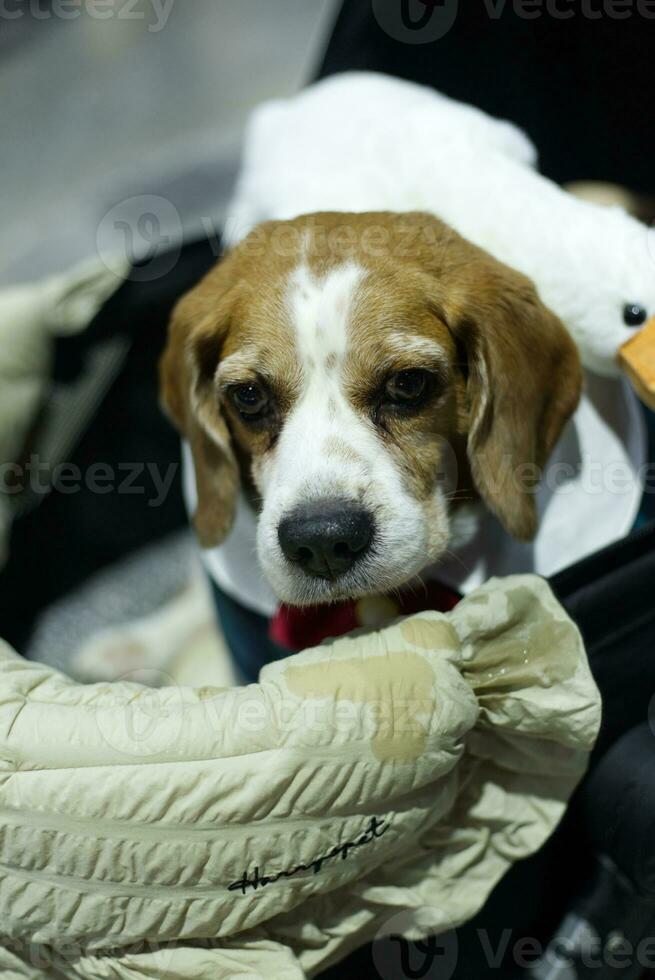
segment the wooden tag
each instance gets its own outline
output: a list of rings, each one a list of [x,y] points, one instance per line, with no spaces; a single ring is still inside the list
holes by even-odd
[[[635,391],[639,397],[650,409],[655,411],[655,317],[652,317],[638,333],[619,348],[618,362],[627,374]]]

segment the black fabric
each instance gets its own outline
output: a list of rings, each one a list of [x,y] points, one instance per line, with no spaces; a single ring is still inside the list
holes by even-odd
[[[653,837],[655,806],[655,712],[648,722],[633,728],[613,743],[587,779],[579,800],[580,814],[588,830],[589,843],[597,853],[605,855],[634,885],[637,891],[655,902],[655,848]]]
[[[603,694],[604,714],[602,731],[596,751],[598,756],[631,727],[647,718],[655,688],[655,522],[635,532],[628,538],[577,564],[556,576],[552,582],[555,593],[579,626],[584,637],[595,678]]]
[[[220,622],[221,631],[243,684],[254,684],[258,682],[260,672],[266,664],[288,657],[293,651],[278,646],[269,638],[269,619],[265,616],[257,613],[237,602],[225,593],[214,581],[210,579],[210,586],[217,616]]]
[[[545,3],[525,4],[529,16],[519,14],[523,5],[499,0],[444,0],[431,4],[434,18],[448,18],[456,10],[453,26],[439,39],[427,44],[408,44],[390,35],[379,23],[401,23],[399,11],[406,0],[345,0],[317,76],[321,77],[348,70],[374,70],[430,85],[450,96],[472,104],[496,116],[507,118],[525,129],[538,147],[542,172],[560,182],[581,179],[611,180],[650,194],[654,189],[655,129],[653,122],[652,50],[655,39],[655,19],[646,19],[636,3],[624,4],[620,18],[598,11],[614,9],[602,0],[558,0],[547,5],[566,14],[566,20],[548,13]],[[409,0],[410,12],[415,21],[426,6],[424,0]]]

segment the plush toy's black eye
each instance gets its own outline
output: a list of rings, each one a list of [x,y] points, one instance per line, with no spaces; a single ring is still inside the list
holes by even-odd
[[[641,305],[629,303],[623,307],[623,318],[626,325],[632,327],[640,326],[647,320],[647,312]]]
[[[262,418],[268,411],[270,403],[269,395],[261,385],[254,383],[234,385],[230,391],[230,397],[235,407],[242,417],[247,420],[254,420]]]
[[[386,400],[401,406],[411,406],[421,402],[427,392],[429,381],[429,375],[427,371],[419,369],[412,369],[397,372],[390,375],[386,382],[384,391]]]

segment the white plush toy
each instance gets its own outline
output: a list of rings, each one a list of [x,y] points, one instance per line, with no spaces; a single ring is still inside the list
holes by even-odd
[[[468,545],[452,544],[454,557],[438,564],[437,578],[467,593],[491,576],[526,570],[549,576],[626,535],[633,526],[642,499],[647,457],[644,423],[639,406],[619,370],[617,356],[627,363],[626,342],[640,372],[628,371],[643,398],[648,401],[648,369],[655,392],[655,239],[649,240],[648,228],[621,209],[590,203],[568,193],[536,172],[536,148],[518,128],[418,85],[374,73],[347,73],[323,80],[293,98],[266,103],[255,111],[247,129],[241,173],[226,221],[226,244],[232,247],[262,221],[287,219],[319,211],[428,211],[442,218],[461,234],[534,280],[545,302],[560,316],[577,342],[587,373],[585,392],[576,413],[555,450],[537,497],[541,525],[533,543],[513,541],[489,514],[481,515],[479,531]],[[242,498],[233,531],[221,547],[202,553],[210,575],[227,593],[262,614],[271,616],[277,602],[254,559],[255,521],[251,511]],[[194,507],[194,477],[188,461],[185,476],[189,506]]]
[[[228,221],[228,240],[233,244],[262,220],[288,218],[317,211],[428,210],[454,227],[459,233],[534,280],[544,301],[562,318],[576,340],[585,366],[601,374],[617,374],[617,352],[655,312],[655,235],[620,208],[609,208],[579,200],[536,172],[536,150],[525,134],[514,126],[416,84],[373,73],[346,73],[323,80],[292,99],[267,103],[256,111],[249,126],[243,170]]]

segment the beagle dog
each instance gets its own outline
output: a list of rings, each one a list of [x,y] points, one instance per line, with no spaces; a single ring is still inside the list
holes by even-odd
[[[257,514],[257,557],[277,597],[290,606],[308,606],[386,593],[411,581],[451,548],[458,516],[467,501],[476,500],[489,507],[510,534],[528,540],[536,531],[535,491],[542,470],[581,394],[582,374],[576,347],[560,321],[542,304],[531,280],[505,266],[427,213],[321,213],[260,225],[226,255],[175,308],[161,365],[163,407],[190,447],[198,492],[194,524],[202,547],[214,548],[230,533],[240,488]]]

